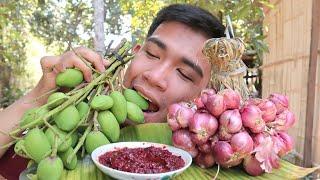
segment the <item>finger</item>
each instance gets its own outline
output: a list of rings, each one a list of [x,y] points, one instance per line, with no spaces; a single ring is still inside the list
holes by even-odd
[[[98,71],[103,72],[105,71],[104,63],[102,57],[102,56],[90,49],[82,47],[80,47],[75,49],[76,53],[81,56],[94,65],[94,66]]]
[[[59,62],[59,57],[57,56],[44,56],[46,57],[42,57],[40,60],[40,63],[43,71],[44,73],[48,73],[52,72],[55,65],[56,64]]]
[[[109,60],[105,59],[102,60],[105,67],[111,66],[109,65],[111,64]]]
[[[84,79],[88,82],[91,82],[92,78],[92,72],[90,68],[81,60],[79,59],[81,58],[76,57],[75,56],[72,60],[67,63],[66,62],[66,67],[75,67],[82,71],[83,75],[84,75]]]
[[[65,63],[67,63],[63,61],[63,58],[61,58],[60,62],[54,65],[53,69],[55,73],[56,71],[57,75],[59,72],[64,72],[66,68]]]
[[[86,81],[89,82],[91,81],[92,77],[92,73],[90,68],[77,56],[72,52],[70,51],[62,55],[59,61],[59,63],[54,66],[56,68],[53,68],[59,72],[63,72],[66,68],[71,68],[75,67],[82,71],[83,74]]]

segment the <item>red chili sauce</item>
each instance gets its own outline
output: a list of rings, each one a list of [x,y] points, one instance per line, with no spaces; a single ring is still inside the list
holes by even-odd
[[[179,156],[174,155],[163,147],[163,148],[151,146],[144,148],[127,148],[127,147],[108,152],[100,156],[99,157],[99,162],[104,165],[117,170],[134,173],[148,174],[169,172],[175,170],[182,168],[185,164],[184,160]]]

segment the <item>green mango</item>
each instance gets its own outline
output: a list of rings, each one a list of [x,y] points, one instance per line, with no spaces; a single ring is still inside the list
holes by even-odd
[[[120,134],[120,127],[116,118],[110,111],[101,111],[103,112],[99,112],[97,119],[98,119],[99,124],[101,128],[101,130],[108,139],[112,142],[117,142],[119,138]]]
[[[52,109],[56,107],[63,103],[67,98],[68,100],[68,96],[65,94],[61,92],[56,92],[52,94],[48,97],[47,102],[47,104],[51,104],[47,106],[49,107],[47,108]]]
[[[76,107],[79,113],[80,117],[81,120],[88,112],[89,110],[89,105],[86,103],[82,101],[82,102],[79,103]]]
[[[56,76],[56,85],[62,87],[66,87],[71,88],[75,87],[80,84],[83,80],[83,75],[81,71],[76,69],[66,69],[64,72],[60,73]]]
[[[87,153],[91,154],[96,148],[103,145],[108,144],[110,143],[106,136],[101,132],[99,131],[92,131],[86,136],[85,143],[85,148],[87,152]]]
[[[135,122],[140,123],[144,123],[144,116],[143,112],[138,105],[135,104],[131,102],[127,102],[127,106],[128,118],[129,119]]]
[[[113,100],[114,103],[112,107],[111,108],[111,112],[113,113],[117,120],[119,124],[121,124],[126,120],[127,116],[127,105],[125,97],[121,94],[122,93],[118,91],[114,91],[112,92],[111,92],[110,96]]]
[[[63,164],[62,160],[58,157],[48,157],[44,159],[40,161],[40,162],[37,169],[37,176],[39,180],[59,180],[62,175],[63,169]]]
[[[57,139],[58,148],[58,152],[63,152],[67,150],[67,149],[71,147],[72,143],[72,138],[70,137],[66,139],[65,138],[67,135],[67,133],[59,129],[58,127],[54,126],[53,125],[54,130],[59,134],[59,137]],[[52,129],[48,128],[45,133],[46,136],[50,143],[53,148],[54,145],[55,135]]]
[[[54,120],[58,127],[59,128],[62,130],[66,131],[70,131],[70,130],[74,129],[79,122],[80,120],[80,116],[78,111],[74,105],[70,105],[61,111],[60,113],[55,116],[54,115]]]
[[[22,157],[30,159],[31,158],[30,155],[28,155],[25,149],[24,144],[24,139],[21,139],[17,141],[14,147],[14,150],[15,154],[16,154]]]
[[[67,151],[60,153],[59,154],[60,157],[62,161],[65,168],[69,170],[72,170],[76,168],[77,164],[77,157],[75,154],[72,159],[68,164],[67,160],[70,154],[71,155],[73,151],[73,148],[69,147],[71,148],[67,149]]]
[[[49,141],[46,137],[42,130],[41,130],[37,127],[36,127],[27,132],[27,133],[24,139],[24,146],[27,153],[28,154],[29,154],[31,158],[37,162],[39,162],[43,159],[48,155],[50,154],[51,150],[51,145]]]
[[[143,97],[136,91],[132,89],[125,89],[123,93],[127,101],[131,102],[137,105],[143,110],[147,110],[149,106],[149,104],[147,100]]]
[[[36,120],[40,117],[42,117],[48,113],[50,111],[47,108],[43,107],[38,107],[34,108],[26,110],[22,117],[20,121],[20,127],[24,126],[30,123],[35,120]],[[38,121],[40,122],[35,125],[39,125],[42,124],[42,121]]]
[[[105,95],[97,95],[99,96],[95,96],[92,101],[90,105],[92,109],[97,110],[106,110],[112,107],[114,103],[113,99],[109,96]]]
[[[78,132],[75,132],[71,134],[72,144],[71,142],[71,147],[75,147],[78,142],[79,137],[77,133]]]

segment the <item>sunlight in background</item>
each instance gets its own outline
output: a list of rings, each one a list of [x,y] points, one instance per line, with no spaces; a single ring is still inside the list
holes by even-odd
[[[42,42],[36,38],[32,36],[31,38],[30,36],[29,42],[26,47],[27,65],[26,64],[27,68],[26,69],[29,75],[30,75],[28,80],[30,81],[30,84],[34,85],[38,82],[42,75],[42,72],[40,62],[41,57],[46,56],[53,55],[52,53],[48,52],[47,52],[46,48]]]
[[[42,72],[40,63],[40,59],[45,56],[47,56],[58,55],[47,50],[45,45],[38,39],[32,36],[31,38],[30,36],[29,42],[26,47],[27,63],[27,71],[30,76],[28,78],[30,85],[35,86],[36,84],[40,79],[42,75]],[[126,15],[122,17],[123,23],[124,21],[123,26],[121,31],[121,35],[110,34],[106,34],[105,39],[105,46],[109,46],[108,45],[112,40],[114,41],[111,47],[113,48],[120,42],[122,38],[126,38],[127,40],[131,41],[131,33],[130,29],[131,21],[131,15]],[[89,39],[88,34],[79,34],[82,39]],[[80,30],[76,33],[84,32]],[[104,28],[108,28],[107,24]]]

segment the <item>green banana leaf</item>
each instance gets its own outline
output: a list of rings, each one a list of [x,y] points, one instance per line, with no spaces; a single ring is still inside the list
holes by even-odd
[[[170,145],[172,145],[171,136],[172,138],[172,132],[170,128],[167,123],[145,123],[147,124],[142,124],[134,126],[128,126],[124,128],[121,129],[119,141],[141,141],[159,143]]]
[[[129,126],[122,129],[121,132],[120,141],[144,141],[161,143],[171,145],[172,143],[171,138],[172,132],[167,123],[150,123],[133,126]],[[320,167],[309,168],[305,168],[294,165],[284,160],[280,160],[281,168],[272,170],[272,173],[264,173],[263,175],[253,178],[258,179],[296,179],[304,177],[309,174],[320,168]],[[214,166],[213,168],[207,169],[203,169],[195,165],[193,165],[183,173],[174,179],[180,180],[199,179],[203,180],[208,179],[212,179],[216,175],[218,167]],[[222,169],[221,168],[218,175],[218,179],[225,179],[229,180],[234,179],[238,180],[245,179],[252,179],[253,177],[245,173],[245,171],[238,167],[234,168]]]
[[[250,176],[244,172],[241,168],[238,167],[226,169],[220,169],[218,174],[217,179],[235,180],[250,179],[274,179],[272,180],[281,179],[298,179],[304,177],[309,174],[320,168],[320,167],[309,168],[305,168],[294,165],[286,161],[282,160],[280,161],[281,167],[280,169],[275,169],[270,173],[265,173],[261,176],[255,177]],[[171,130],[166,123],[150,123],[148,124],[144,124],[133,126],[129,126],[122,129],[121,132],[120,141],[143,141],[160,143],[167,144],[171,145],[171,138],[172,134]],[[66,170],[64,171],[61,180],[93,180],[112,179],[101,172],[93,163],[90,156],[86,156],[83,160],[79,160],[78,163],[77,168],[71,171]],[[180,180],[188,180],[193,179],[210,180],[214,178],[218,169],[217,165],[209,169],[203,169],[193,164],[186,171],[179,175],[173,179]],[[35,173],[30,171],[27,173]]]

